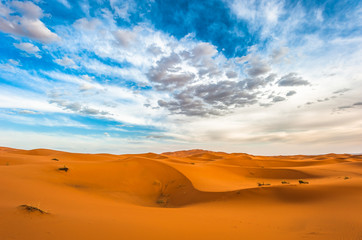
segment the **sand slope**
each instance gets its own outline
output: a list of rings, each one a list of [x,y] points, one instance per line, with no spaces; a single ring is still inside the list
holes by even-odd
[[[195,150],[155,154],[151,153],[134,155],[86,154],[69,153],[45,149],[37,149],[29,151],[0,147],[0,239],[186,239],[362,239],[362,155],[342,155],[330,154],[317,156],[282,156],[264,157],[238,153],[230,154],[200,150]],[[38,208],[49,214],[44,214],[18,207],[24,204]],[[58,169],[68,167],[67,173]],[[299,184],[300,179],[310,184]]]

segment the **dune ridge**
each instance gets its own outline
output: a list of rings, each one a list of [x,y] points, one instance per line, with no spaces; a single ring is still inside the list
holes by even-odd
[[[181,230],[186,226],[191,234],[188,239],[197,239],[201,236],[206,236],[210,239],[218,239],[222,236],[228,239],[239,239],[244,236],[253,239],[263,239],[264,235],[271,239],[337,239],[347,234],[350,237],[362,237],[362,220],[358,217],[362,210],[359,203],[362,198],[362,155],[341,154],[278,156],[256,156],[243,153],[228,153],[207,151],[199,149],[175,152],[115,155],[109,154],[82,154],[44,149],[24,150],[0,147],[0,193],[2,197],[0,201],[0,212],[11,221],[0,220],[0,224],[7,227],[0,230],[0,239],[22,239],[29,234],[35,237],[29,239],[48,239],[47,231],[53,234],[51,239],[77,239],[76,236],[91,239],[101,239],[100,233],[106,234],[108,239],[117,239],[121,235],[117,230],[120,223],[127,239],[141,239],[146,236],[150,239],[166,239],[172,236],[177,239],[183,239],[187,236]],[[52,216],[29,216],[16,210],[18,206],[28,206],[39,204],[46,209],[39,209]],[[273,224],[262,219],[263,212],[273,219]],[[69,223],[76,223],[80,230],[73,229]],[[262,233],[257,229],[260,225],[267,229]],[[141,232],[130,231],[136,227],[145,230]],[[87,232],[87,225],[98,227]],[[294,211],[294,214],[279,214],[286,211]],[[247,225],[243,219],[247,216],[250,220]],[[306,212],[312,217],[308,223]],[[30,226],[40,230],[34,233]],[[59,230],[66,226],[65,233]],[[23,228],[23,233],[19,233],[18,228]],[[300,180],[309,184],[299,184]],[[210,224],[205,229],[204,223]],[[343,217],[347,211],[348,218]],[[217,219],[225,219],[219,223]],[[68,171],[62,171],[65,166]]]

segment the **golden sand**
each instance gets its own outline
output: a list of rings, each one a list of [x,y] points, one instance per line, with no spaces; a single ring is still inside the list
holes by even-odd
[[[38,240],[113,239],[226,239],[284,239],[288,240],[301,239],[362,239],[362,155],[332,154],[313,156],[280,156],[266,157],[237,153],[231,154],[198,150],[185,151],[156,154],[151,153],[128,155],[94,154],[77,154],[44,149],[22,150],[0,147],[0,239]]]

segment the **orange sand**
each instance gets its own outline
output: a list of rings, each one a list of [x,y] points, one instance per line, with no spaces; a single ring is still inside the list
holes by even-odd
[[[309,239],[362,239],[362,155],[334,154],[314,156],[286,156],[264,157],[238,153],[230,154],[198,150],[159,154],[116,155],[104,154],[80,154],[41,149],[27,151],[0,147],[0,239],[38,240],[47,239],[58,240],[93,239],[219,239],[276,239],[280,240]],[[18,207],[24,204],[36,207],[50,213],[29,212]],[[69,168],[68,172],[57,170],[65,166]],[[299,184],[298,180],[306,181],[310,184]],[[258,186],[258,182],[266,185]],[[283,180],[289,184],[282,184]]]

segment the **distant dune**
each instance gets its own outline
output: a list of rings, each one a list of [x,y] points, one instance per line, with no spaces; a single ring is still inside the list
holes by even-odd
[[[105,154],[86,154],[70,153],[46,149],[24,150],[0,147],[0,239],[38,240],[47,239],[71,240],[80,239],[225,239],[357,239],[362,239],[362,155],[332,154],[309,156],[298,155],[292,156],[255,156],[243,153],[227,153],[199,150],[180,151],[176,152],[117,155]]]

